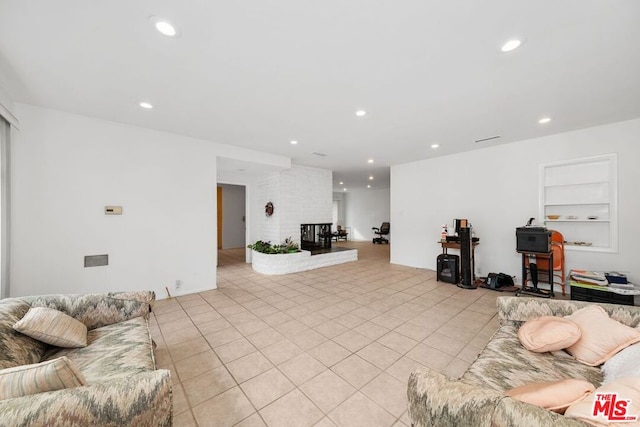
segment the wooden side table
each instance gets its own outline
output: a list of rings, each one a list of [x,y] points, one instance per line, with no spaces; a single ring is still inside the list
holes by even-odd
[[[447,254],[449,249],[453,249],[460,250],[462,245],[458,242],[448,241],[444,240],[440,240],[438,243],[441,245],[443,254]],[[479,245],[479,241],[477,241],[472,243],[472,247],[471,254],[472,265],[475,266],[475,247]],[[475,281],[475,271],[472,271],[473,278]],[[462,272],[458,271],[458,277],[461,277],[461,273]]]
[[[523,294],[546,298],[555,297],[553,286],[553,250],[547,253],[516,251],[522,255],[522,288],[516,292],[516,296]],[[546,274],[548,274],[548,282],[550,286],[549,290],[538,288],[537,283],[533,283],[533,286],[527,286],[527,276],[531,266],[527,267],[527,259],[531,257],[548,259],[548,269],[542,271]]]

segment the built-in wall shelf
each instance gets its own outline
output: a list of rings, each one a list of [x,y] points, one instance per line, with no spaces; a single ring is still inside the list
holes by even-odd
[[[618,252],[617,205],[617,154],[606,155],[555,162],[541,165],[539,173],[539,218],[544,221],[547,227],[561,232],[567,242],[584,242],[591,245],[565,245],[566,250],[585,251]],[[558,215],[558,219],[549,219],[548,215]]]

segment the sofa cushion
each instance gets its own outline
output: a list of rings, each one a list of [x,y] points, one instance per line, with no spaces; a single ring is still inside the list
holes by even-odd
[[[39,393],[58,390],[75,387],[83,386],[87,384],[84,376],[80,373],[69,359],[65,357],[55,359],[35,364],[23,365],[11,368],[0,370],[0,400],[7,399]]]
[[[502,392],[526,384],[560,380],[568,378],[582,379],[594,385],[600,385],[602,381],[602,374],[600,369],[585,365],[571,358],[558,358],[549,353],[534,353],[521,346],[518,340],[516,326],[510,325],[505,325],[500,327],[486,347],[462,378],[465,383],[481,387],[485,387]]]
[[[632,328],[610,318],[603,308],[595,304],[581,309],[566,317],[578,325],[582,333],[580,339],[574,344],[567,348],[568,352],[581,362],[591,366],[597,366],[603,363],[619,351],[636,342],[640,341],[640,331]]]
[[[557,381],[527,384],[507,391],[505,394],[515,399],[541,407],[555,412],[562,413],[572,404],[580,400],[595,390],[594,386],[586,381],[573,379],[566,379]]]
[[[536,352],[550,352],[564,349],[574,344],[580,338],[581,334],[580,328],[576,324],[565,318],[553,316],[543,316],[536,319],[529,320],[522,325],[518,331],[518,336],[521,343],[526,349]]]
[[[587,397],[571,405],[565,412],[565,417],[581,419],[595,425],[630,425],[637,426],[640,419],[640,377],[628,377],[626,378],[621,378],[598,388]],[[621,407],[615,406],[617,414],[613,413],[612,415],[621,415],[634,416],[638,417],[635,423],[611,423],[606,415],[607,396],[612,399],[614,393],[617,404],[624,405],[626,410],[623,411]],[[596,410],[595,402],[599,400],[601,406]],[[626,406],[621,402],[628,400]],[[613,403],[610,399],[608,403]],[[594,411],[597,413],[594,417]]]
[[[20,320],[12,327],[21,333],[48,344],[60,347],[68,347],[70,348],[83,347],[87,345],[87,328],[83,323],[55,309],[44,307],[32,307],[21,320]]]
[[[21,319],[26,314],[30,307],[30,305],[20,299],[8,299],[0,300],[0,369],[10,368],[15,366],[38,363],[43,355],[46,345],[39,341],[17,332],[13,329],[13,325]]]
[[[138,373],[155,369],[151,341],[146,319],[139,317],[130,320],[106,326],[89,331],[87,338],[88,345],[84,348],[66,349],[53,348],[45,356],[46,360],[63,356],[67,356],[78,368],[84,375],[88,382],[92,384],[119,378],[125,378]]]

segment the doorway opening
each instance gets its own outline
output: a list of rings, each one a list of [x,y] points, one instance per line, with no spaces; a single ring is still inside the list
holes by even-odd
[[[222,266],[245,263],[246,257],[246,187],[242,185],[225,184],[219,183],[217,187],[217,237],[218,259],[218,266]]]

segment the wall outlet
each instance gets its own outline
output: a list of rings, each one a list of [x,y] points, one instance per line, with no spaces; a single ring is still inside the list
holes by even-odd
[[[175,285],[176,290],[179,290],[181,288],[182,284],[181,280],[176,280]]]

